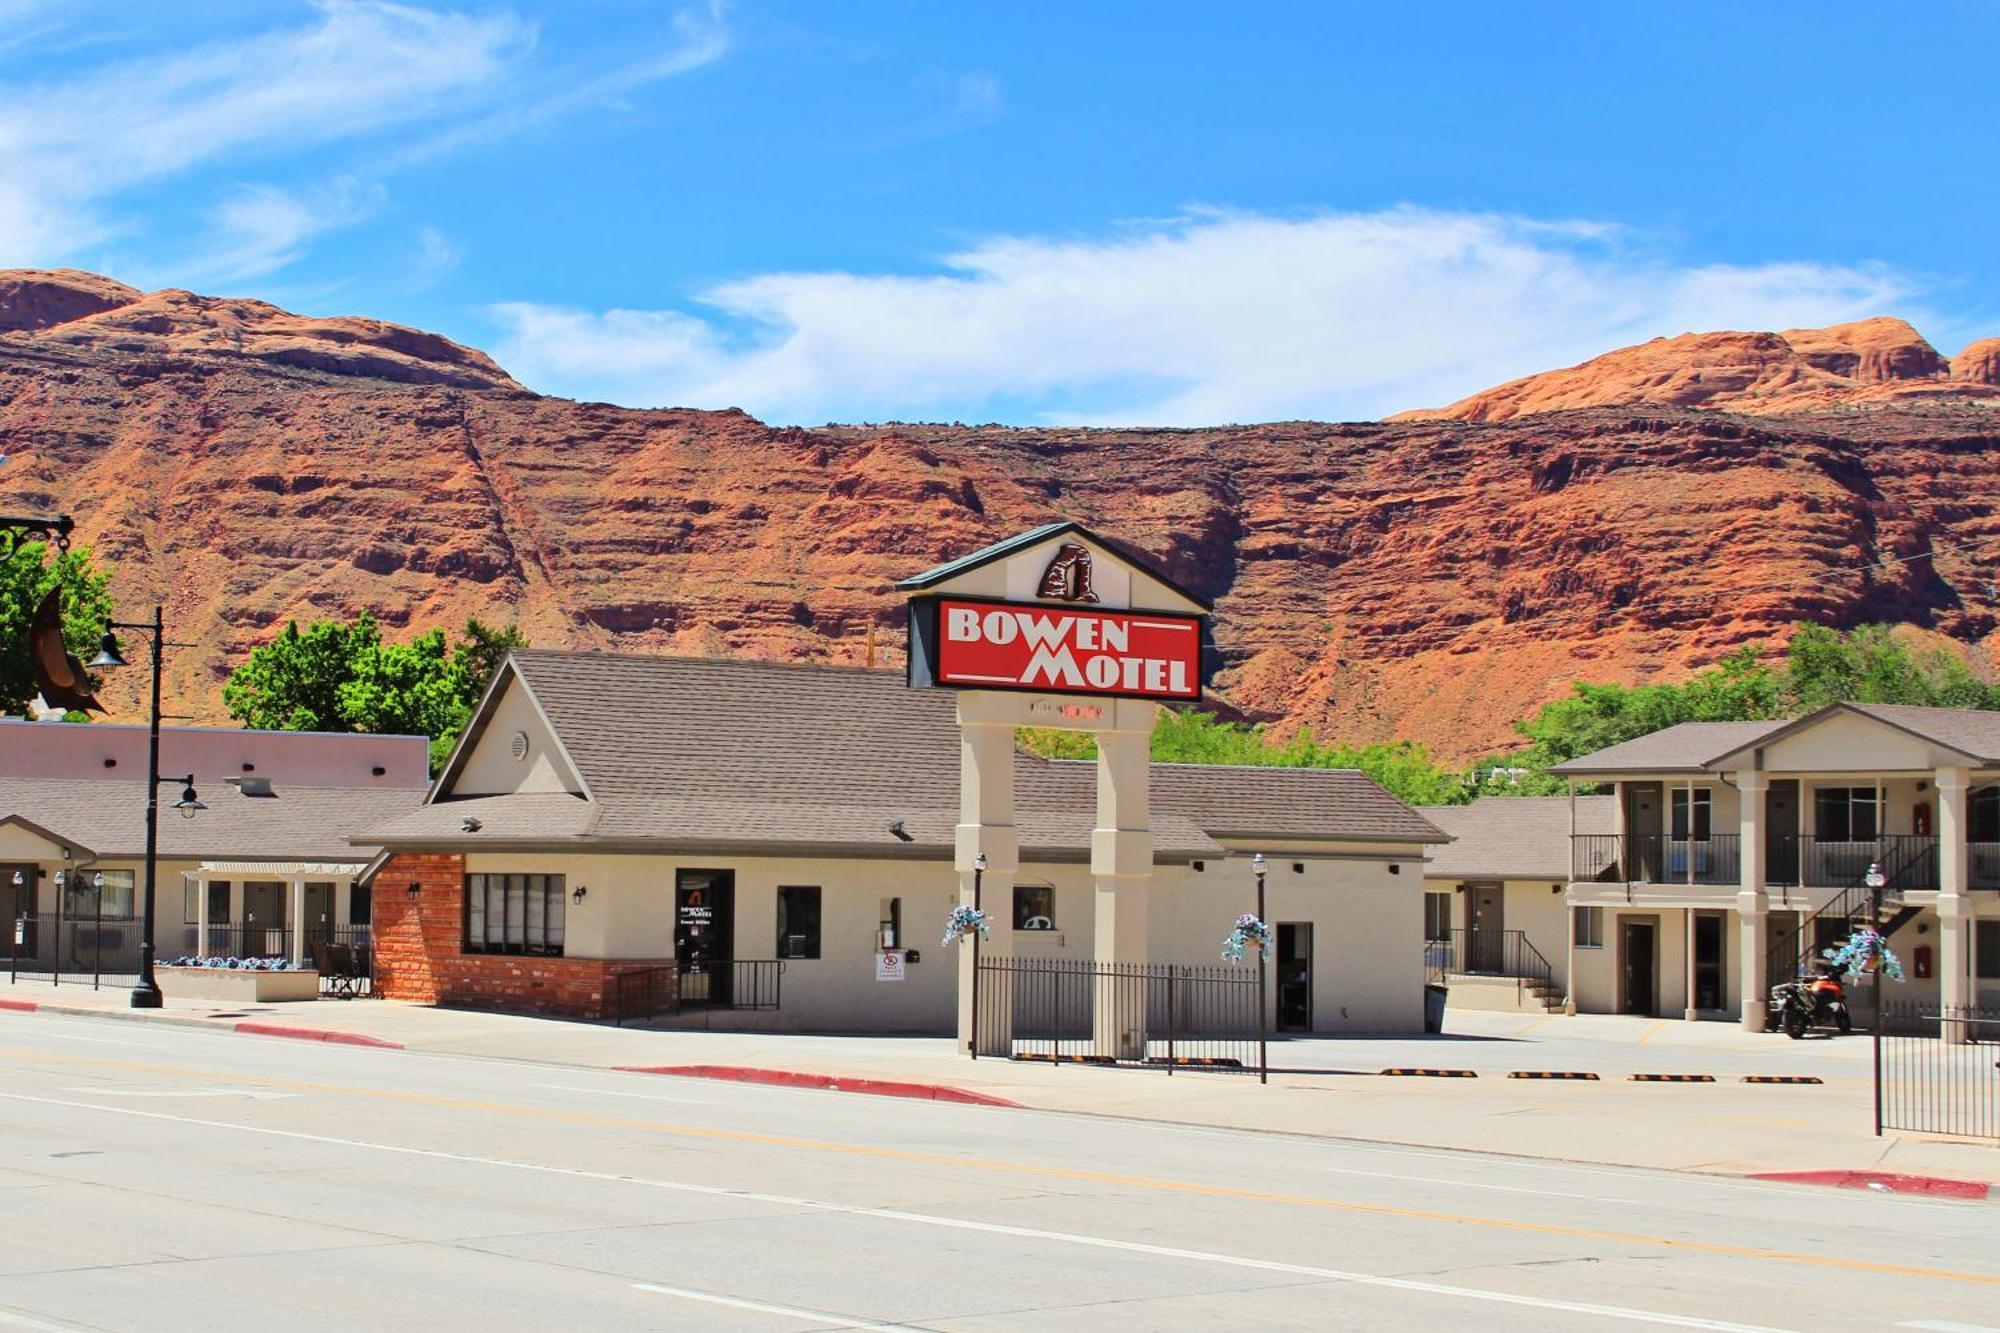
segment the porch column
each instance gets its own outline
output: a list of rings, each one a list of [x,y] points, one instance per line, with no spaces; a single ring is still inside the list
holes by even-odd
[[[1097,732],[1097,818],[1092,834],[1092,870],[1095,882],[1094,958],[1101,965],[1144,965],[1148,960],[1148,897],[1153,864],[1153,841],[1149,826],[1150,742],[1158,705],[1121,699],[1111,706],[1112,728]],[[1093,1007],[1093,1052],[1125,1059],[1143,1058],[1146,1039],[1146,997],[1144,984],[1100,975]]]
[[[1769,928],[1766,877],[1765,814],[1768,780],[1764,772],[1745,770],[1733,775],[1739,795],[1739,890],[1736,903],[1739,928],[1739,998],[1741,1026],[1750,1031],[1763,1031],[1767,1014]]]
[[[1693,886],[1696,878],[1696,854],[1695,785],[1693,777],[1688,777],[1685,786],[1686,821],[1687,838],[1684,852],[1685,862],[1684,871],[1686,885]],[[1691,992],[1688,1007],[1692,1008]],[[1690,926],[1689,937],[1692,940],[1692,930]],[[1671,833],[1671,820],[1668,827]]]
[[[304,922],[304,905],[305,877],[303,873],[296,873],[287,877],[289,929],[288,933],[289,961],[295,966],[302,966],[304,957],[303,943],[305,935]]]
[[[1695,1021],[1699,1016],[1696,1001],[1695,947],[1697,910],[1691,906],[1684,911],[1685,924],[1684,935],[1684,1021]]]
[[[197,900],[196,936],[193,954],[197,957],[206,957],[209,953],[209,892],[210,872],[204,868],[193,873]]]
[[[1947,1009],[1968,1007],[1973,1003],[1969,942],[1973,930],[1969,907],[1969,828],[1968,795],[1971,774],[1966,768],[1940,768],[1934,773],[1938,808],[1939,880],[1936,907],[1939,920],[1938,971],[1940,1005]],[[1944,1025],[1945,1040],[1964,1039],[1966,1024]]]
[[[977,951],[995,957],[1010,957],[1012,887],[1018,872],[1018,832],[1015,822],[1014,787],[1014,727],[979,717],[977,697],[968,694],[960,697],[958,710],[961,733],[961,806],[954,842],[954,866],[959,876],[959,904],[974,906],[976,862],[983,854],[986,868],[977,876],[979,904],[993,923],[991,935]],[[969,1054],[974,1038],[975,949],[969,939],[958,944],[957,1049]],[[989,1044],[999,1044],[995,1033],[989,1033]],[[899,947],[907,947],[907,940],[897,940]]]
[[[1577,906],[1572,902],[1567,887],[1564,896],[1564,909],[1566,918],[1564,996],[1563,1014],[1573,1016],[1577,1011],[1575,996],[1576,950],[1576,934],[1575,927]],[[1574,828],[1574,785],[1572,781],[1571,788],[1572,812],[1572,828]]]

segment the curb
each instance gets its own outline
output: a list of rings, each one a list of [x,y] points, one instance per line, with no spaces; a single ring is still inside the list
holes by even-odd
[[[0,997],[0,1011],[35,1012],[67,1016],[162,1024],[195,1030],[288,1038],[384,1049],[406,1049],[402,1043],[364,1034],[331,1029],[318,1029],[252,1021],[228,1023],[156,1011],[101,1009],[84,1006],[52,1004]]]
[[[1883,1192],[1972,1200],[2000,1199],[2000,1187],[1985,1182],[1960,1180],[1942,1177],[1862,1170],[1819,1170],[1754,1173],[1745,1178],[1776,1183],[1815,1185],[1855,1189],[1871,1189]]]
[[[689,1065],[685,1066],[614,1066],[618,1071],[738,1082],[1019,1109],[1027,1109],[1020,1103],[1000,1097],[939,1084],[903,1082],[736,1066]]]

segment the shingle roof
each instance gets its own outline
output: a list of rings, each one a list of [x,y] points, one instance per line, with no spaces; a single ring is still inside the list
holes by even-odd
[[[186,819],[163,803],[158,824],[160,856],[176,859],[346,861],[366,859],[351,838],[417,806],[424,796],[420,790],[278,787],[272,797],[243,797],[235,786],[203,783],[198,796],[210,808]],[[144,855],[145,784],[122,781],[10,778],[0,785],[0,815],[17,813],[54,834],[88,848],[104,859],[127,859]]]
[[[1754,743],[1788,724],[1775,720],[1682,723],[1554,765],[1549,771],[1559,775],[1700,771],[1711,762]]]
[[[1435,879],[1568,879],[1571,874],[1569,800],[1565,797],[1522,797],[1485,796],[1467,805],[1420,807],[1418,811],[1455,840],[1432,851],[1424,876]],[[1605,835],[1615,830],[1615,797],[1586,795],[1576,800],[1576,833]]]
[[[1854,703],[1845,707],[1986,763],[2000,763],[2000,711],[1944,708],[1903,705]]]
[[[398,844],[589,839],[592,843],[805,848],[888,855],[935,855],[951,847],[958,814],[960,740],[951,691],[909,689],[898,672],[725,660],[530,651],[515,654],[513,668],[538,700],[589,791],[590,801],[555,795],[448,799],[371,834]],[[1222,853],[1212,834],[1243,833],[1334,840],[1435,842],[1438,831],[1368,779],[1353,772],[1155,765],[1153,830],[1157,855],[1197,857]],[[1090,764],[1052,762],[1023,755],[1016,766],[1016,817],[1024,850],[1059,856],[1086,854],[1094,815],[1094,772]],[[468,812],[483,821],[477,834],[462,834],[459,819]],[[903,821],[908,843],[888,831],[894,820]]]

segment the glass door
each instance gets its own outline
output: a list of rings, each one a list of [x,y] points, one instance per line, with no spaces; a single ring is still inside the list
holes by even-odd
[[[727,1008],[731,1003],[733,948],[733,870],[682,870],[677,873],[675,897],[675,953],[682,1005],[701,1004]]]

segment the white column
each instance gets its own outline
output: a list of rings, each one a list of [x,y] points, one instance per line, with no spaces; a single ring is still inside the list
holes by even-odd
[[[192,953],[198,957],[206,957],[209,952],[209,891],[210,873],[206,870],[197,870],[194,875],[197,897],[196,943]]]
[[[1739,890],[1736,903],[1739,929],[1739,998],[1741,1026],[1750,1031],[1763,1031],[1767,1011],[1769,983],[1767,961],[1769,930],[1764,821],[1769,780],[1762,771],[1743,771],[1733,775],[1739,795]]]
[[[1967,798],[1970,785],[1970,771],[1963,768],[1940,768],[1934,773],[1938,807],[1939,865],[1940,872],[1936,908],[1939,920],[1938,971],[1940,1004],[1948,1009],[1969,1007],[1973,1002],[1969,940],[1974,929],[1970,912],[1969,815]],[[1966,1026],[1946,1025],[1945,1032],[1963,1037]]]
[[[303,946],[306,930],[304,919],[305,875],[295,874],[287,877],[289,903],[288,918],[290,923],[289,938],[289,959],[295,965],[302,965],[304,958]]]
[[[960,697],[958,710],[961,732],[961,808],[955,832],[954,865],[959,877],[959,904],[974,906],[976,880],[980,906],[992,922],[992,933],[977,952],[994,957],[1011,956],[1012,888],[1018,872],[1019,845],[1014,803],[1014,726],[982,718],[979,697],[969,693]],[[957,1039],[960,1052],[971,1052],[974,1034],[975,951],[969,939],[958,944]],[[980,856],[986,858],[983,874],[975,871]],[[1004,1004],[988,1012],[1007,1012]],[[905,920],[905,933],[911,932],[911,922]],[[996,1046],[998,1033],[988,1032]]]
[[[1685,792],[1687,836],[1684,849],[1685,864],[1684,869],[1686,885],[1692,886],[1695,881],[1696,858],[1695,783],[1690,776],[1686,781]],[[1690,990],[1688,1009],[1692,1009],[1692,995]],[[1693,933],[1690,927],[1690,940]]]
[[[1564,908],[1566,919],[1565,972],[1563,1013],[1573,1016],[1577,1011],[1575,996],[1576,954],[1576,935],[1575,926],[1577,906],[1570,901],[1567,889],[1564,896]],[[1572,812],[1574,801],[1574,782],[1571,786]],[[1574,817],[1572,813],[1572,827],[1574,827]]]
[[[1691,906],[1684,911],[1685,924],[1684,935],[1684,1021],[1693,1021],[1697,1019],[1695,963],[1696,910]]]
[[[1111,727],[1097,733],[1097,819],[1092,835],[1092,870],[1095,883],[1094,956],[1100,964],[1142,965],[1148,961],[1148,897],[1153,864],[1153,841],[1149,825],[1150,743],[1158,706],[1148,702],[1120,700],[1110,709]],[[1129,1058],[1143,1057],[1145,1040],[1145,987],[1101,978],[1094,1006],[1093,1045],[1097,1054]]]

